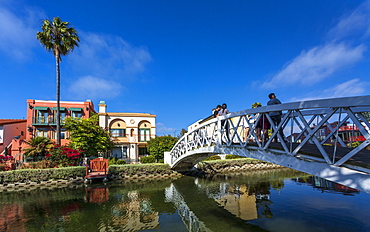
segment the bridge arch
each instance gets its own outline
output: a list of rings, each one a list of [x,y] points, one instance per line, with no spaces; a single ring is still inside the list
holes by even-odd
[[[370,96],[324,99],[289,103],[262,107],[234,112],[224,116],[205,120],[187,133],[180,139],[170,152],[165,153],[165,163],[169,163],[174,170],[184,170],[192,167],[200,161],[214,154],[234,154],[266,161],[301,171],[352,187],[370,192],[370,158],[370,153],[365,148],[370,145],[370,125],[368,116],[370,111]],[[256,132],[257,123],[261,117],[266,117],[271,125],[271,137],[259,139]],[[282,119],[279,125],[274,125],[269,113],[274,111],[283,111]],[[355,143],[358,138],[362,140],[360,145],[354,148],[348,147]],[[246,139],[245,131],[248,126],[250,130],[249,137]],[[342,136],[345,130],[349,130],[347,136]],[[250,116],[256,117],[254,121],[249,120]],[[278,142],[273,142],[274,137],[278,137]],[[278,131],[283,131],[283,135]]]

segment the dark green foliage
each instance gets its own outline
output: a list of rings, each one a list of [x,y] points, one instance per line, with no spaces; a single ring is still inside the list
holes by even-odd
[[[178,140],[178,138],[174,137],[170,136],[172,135],[169,135],[165,136],[160,136],[153,139],[153,138],[148,141],[148,148],[150,155],[154,156],[157,161],[158,161],[164,158],[164,152],[166,152],[171,151],[171,150]]]
[[[156,158],[154,156],[150,155],[149,156],[145,156],[140,158],[140,162],[143,163],[154,163],[156,162]]]
[[[207,158],[203,161],[205,161],[220,160],[221,158],[221,157],[217,155],[213,155],[213,156]]]
[[[24,152],[25,150],[24,155],[26,157],[30,157],[34,159],[36,158],[43,159],[50,151],[54,146],[54,145],[53,141],[48,138],[44,137],[34,137],[27,141],[24,142],[29,146],[23,149]]]
[[[119,159],[116,157],[109,157],[108,160],[108,165],[122,165],[126,164],[126,161],[121,159]]]

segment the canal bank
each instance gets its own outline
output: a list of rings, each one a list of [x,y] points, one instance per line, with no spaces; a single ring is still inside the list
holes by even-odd
[[[245,158],[247,159],[221,160],[201,162],[195,166],[195,168],[189,171],[181,172],[172,171],[169,166],[165,164],[147,164],[112,165],[109,167],[108,178],[111,181],[119,181],[142,180],[150,179],[177,178],[181,177],[183,175],[190,175],[194,176],[209,175],[221,173],[248,171],[268,169],[285,168],[281,166],[253,159]],[[34,169],[9,171],[0,173],[0,192],[7,191],[17,191],[34,189],[39,188],[59,188],[70,187],[75,188],[75,186],[84,184],[85,167],[74,167],[74,169],[78,169],[78,171],[74,170],[72,175],[67,170],[71,168],[64,168],[45,170]],[[45,175],[49,172],[52,172],[52,174]]]

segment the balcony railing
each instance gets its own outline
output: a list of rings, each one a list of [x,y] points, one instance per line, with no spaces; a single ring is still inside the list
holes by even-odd
[[[56,117],[33,117],[32,121],[32,125],[56,125],[57,123]],[[60,118],[60,124],[63,125],[64,123],[65,118]]]

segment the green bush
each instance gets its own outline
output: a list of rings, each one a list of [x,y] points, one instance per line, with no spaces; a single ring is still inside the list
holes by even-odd
[[[221,157],[217,155],[213,155],[213,156],[206,158],[204,161],[218,160],[222,159],[221,158]]]
[[[27,169],[15,170],[4,172],[0,172],[0,183],[27,182],[31,181],[36,182],[52,180],[63,179],[67,180],[73,177],[85,177],[85,167],[81,166],[75,166],[73,167],[58,168],[42,169]]]
[[[121,159],[120,159],[115,163],[118,165],[122,165],[126,164],[126,161]]]
[[[234,154],[230,154],[226,155],[225,159],[236,159],[245,158],[243,156],[233,155]]]
[[[126,161],[121,159],[119,159],[116,157],[109,157],[108,160],[108,165],[122,165],[126,164]]]
[[[156,162],[156,158],[154,156],[150,155],[149,156],[145,156],[140,158],[140,162],[143,163],[154,163]]]

